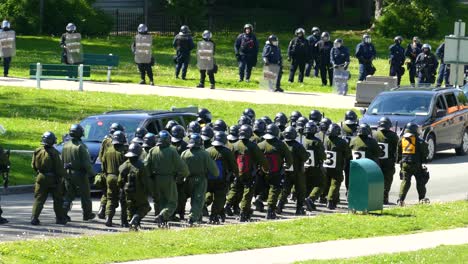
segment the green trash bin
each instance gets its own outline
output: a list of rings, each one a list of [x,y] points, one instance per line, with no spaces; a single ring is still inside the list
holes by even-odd
[[[350,166],[350,174],[348,196],[348,209],[352,211],[360,211],[365,212],[383,210],[384,177],[380,167],[372,160],[364,158],[365,159],[352,160]]]

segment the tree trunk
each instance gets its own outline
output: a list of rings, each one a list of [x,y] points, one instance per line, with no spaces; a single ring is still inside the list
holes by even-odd
[[[360,22],[367,25],[370,24],[372,16],[372,0],[360,0],[359,2],[360,8],[361,6],[360,18]]]
[[[381,17],[383,9],[383,0],[375,0],[375,13],[374,17],[376,21],[377,20]]]

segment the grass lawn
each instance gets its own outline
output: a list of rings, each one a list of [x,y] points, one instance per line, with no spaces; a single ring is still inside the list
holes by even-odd
[[[290,221],[269,222],[215,227],[207,227],[178,230],[155,230],[146,232],[91,236],[76,238],[55,239],[0,243],[0,261],[7,263],[105,263],[111,262],[210,253],[229,252],[250,249],[334,240],[412,233],[426,231],[447,229],[468,226],[468,203],[464,201],[441,204],[423,205],[385,210],[383,215],[362,215],[344,214],[322,215],[315,217],[298,219]]]
[[[374,255],[370,256],[356,258],[332,260],[315,261],[314,260],[297,263],[306,264],[317,264],[326,263],[330,264],[369,263],[373,263],[377,264],[386,263],[437,263],[468,263],[468,244],[463,245],[444,245],[429,249],[425,249],[416,251],[399,253]]]
[[[282,111],[288,115],[294,110],[299,110],[306,116],[313,109],[305,107],[299,107],[284,105],[260,105],[237,102],[230,102],[210,100],[188,99],[173,97],[163,97],[152,95],[131,95],[91,92],[41,90],[25,88],[0,87],[0,122],[7,130],[6,134],[0,136],[0,144],[7,149],[15,149],[32,150],[38,147],[42,133],[48,130],[53,131],[59,137],[67,132],[70,125],[90,115],[102,113],[106,111],[121,109],[145,109],[149,110],[162,109],[168,109],[173,106],[180,107],[195,105],[208,108],[213,114],[214,119],[222,118],[229,124],[236,123],[242,112],[247,107],[251,107],[255,110],[258,117],[267,115],[273,118],[277,112]],[[30,156],[12,154],[12,161],[11,184],[13,185],[32,182],[32,172],[30,168]],[[338,121],[342,120],[346,109],[334,109],[318,108],[333,120]]]

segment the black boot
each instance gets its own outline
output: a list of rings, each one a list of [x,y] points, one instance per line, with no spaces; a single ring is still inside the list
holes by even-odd
[[[236,215],[240,215],[240,208],[238,204],[236,205],[234,205],[233,208],[233,213]]]
[[[202,216],[208,217],[209,215],[209,213],[206,205],[205,205],[202,210]]]
[[[66,225],[67,223],[68,222],[66,217],[62,217],[64,218],[56,218],[56,224],[62,225]]]
[[[336,204],[332,201],[328,201],[327,206],[327,208],[331,210],[335,210],[336,208]]]
[[[210,89],[215,89],[215,84],[211,84],[210,87]]]
[[[128,220],[126,217],[121,217],[121,227],[127,228],[130,227]]]
[[[40,225],[40,220],[36,217],[32,217],[30,224],[35,226]]]
[[[229,216],[233,216],[234,214],[233,210],[232,209],[232,205],[228,204],[226,204],[225,209],[224,207],[225,213]]]
[[[388,205],[389,203],[389,199],[388,194],[384,194],[384,199],[383,203],[384,205]]]
[[[210,217],[209,223],[211,224],[218,225],[220,223],[220,219],[219,219],[218,215],[213,215],[213,213]]]
[[[301,216],[299,215],[305,215],[305,212],[302,206],[300,208],[299,206],[296,210],[295,215]]]
[[[222,223],[224,223],[226,219],[226,215],[223,213],[222,212],[219,216],[220,219]]]
[[[320,197],[319,202],[319,203],[323,204],[327,204],[327,199],[323,197]]]
[[[200,83],[195,87],[200,88],[204,88],[204,84]]]
[[[276,215],[273,209],[272,208],[268,208],[266,218],[267,220],[271,220],[276,219]]]
[[[283,201],[279,201],[277,206],[276,209],[276,213],[278,214],[282,214],[285,204]]]
[[[8,220],[0,216],[0,224],[4,224],[8,223]]]
[[[84,215],[83,217],[83,221],[87,221],[92,220],[96,217],[96,214],[92,213],[91,213],[87,215]]]
[[[257,196],[254,202],[255,210],[260,212],[264,212],[264,204],[260,196]]]
[[[107,218],[105,216],[105,206],[103,205],[101,205],[98,212],[98,217],[99,219],[103,219]]]
[[[139,83],[141,85],[146,84],[146,82],[143,78]]]
[[[316,209],[316,207],[313,200],[310,198],[306,198],[305,202],[306,204],[307,210],[310,211],[315,211]]]
[[[130,226],[130,230],[133,230],[137,231],[139,229],[140,225],[140,218],[138,214],[135,214],[132,218],[129,224]]]
[[[248,222],[250,219],[250,214],[249,214],[245,212],[241,212],[240,215],[240,222]]]
[[[108,227],[112,227],[113,225],[112,220],[115,213],[112,213],[106,216],[106,220],[105,225]]]

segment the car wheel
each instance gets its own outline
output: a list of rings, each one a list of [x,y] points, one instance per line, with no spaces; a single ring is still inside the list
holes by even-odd
[[[429,134],[427,138],[426,137],[426,142],[428,145],[428,152],[427,161],[430,162],[434,159],[435,154],[436,150],[436,143],[435,138],[433,134]]]
[[[462,141],[459,148],[455,148],[456,155],[461,156],[466,155],[468,152],[468,129],[465,129],[463,134]]]

